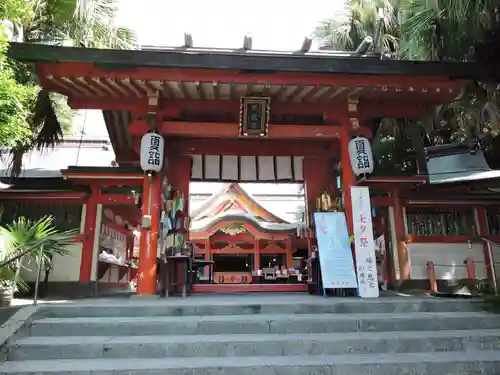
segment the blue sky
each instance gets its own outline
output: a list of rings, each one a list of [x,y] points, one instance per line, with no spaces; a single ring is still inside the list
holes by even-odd
[[[120,25],[134,29],[137,33],[141,44],[151,45],[182,46],[184,32],[191,32],[196,47],[213,47],[238,48],[242,46],[244,35],[249,34],[253,36],[253,49],[296,50],[300,47],[305,36],[309,36],[320,20],[331,17],[343,9],[345,0],[310,0],[306,1],[280,0],[254,0],[250,1],[234,0],[185,0],[181,1],[163,0],[121,0],[117,22]]]

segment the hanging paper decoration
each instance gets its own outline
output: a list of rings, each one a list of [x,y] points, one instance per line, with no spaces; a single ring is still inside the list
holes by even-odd
[[[143,171],[148,172],[158,172],[162,169],[164,156],[164,141],[163,137],[159,134],[155,133],[148,133],[143,136],[141,140],[140,157],[140,164]]]
[[[367,138],[363,137],[356,137],[351,140],[348,145],[348,151],[351,165],[354,175],[359,176],[365,174],[369,174],[373,173],[374,165],[374,161],[370,142]]]

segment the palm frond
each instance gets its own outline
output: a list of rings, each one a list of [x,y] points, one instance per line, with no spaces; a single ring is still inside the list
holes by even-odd
[[[5,250],[2,254],[0,261],[0,269],[19,269],[20,266],[19,261],[26,257],[32,257],[37,264],[39,262],[45,265],[50,264],[54,255],[64,256],[68,254],[68,246],[71,244],[74,237],[79,231],[77,229],[61,232],[54,226],[53,216],[45,216],[35,221],[20,217],[15,221],[4,226],[0,226],[0,233],[3,237],[5,242]],[[10,271],[4,271],[6,276]]]

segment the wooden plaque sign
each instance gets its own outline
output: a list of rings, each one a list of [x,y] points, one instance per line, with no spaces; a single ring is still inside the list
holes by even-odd
[[[270,98],[266,97],[241,97],[240,124],[240,136],[268,136],[268,128],[270,105]]]

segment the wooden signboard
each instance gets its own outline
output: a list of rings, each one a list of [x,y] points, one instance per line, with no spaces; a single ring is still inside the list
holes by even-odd
[[[270,98],[266,97],[241,97],[240,124],[240,136],[268,136],[268,128],[270,105]]]

